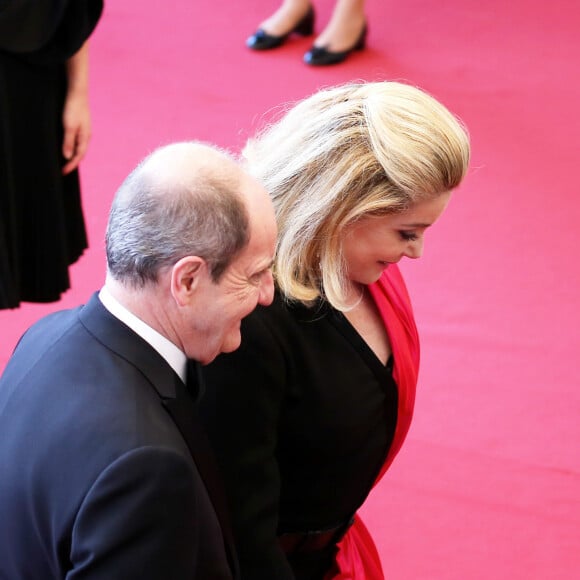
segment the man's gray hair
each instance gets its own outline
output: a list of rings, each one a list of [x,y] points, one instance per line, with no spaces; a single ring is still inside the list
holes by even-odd
[[[157,282],[159,271],[170,267],[182,258],[190,255],[203,258],[208,264],[212,280],[217,282],[230,263],[249,241],[249,219],[245,205],[237,192],[240,180],[240,169],[229,154],[210,146],[193,142],[172,144],[157,150],[139,164],[123,183],[117,192],[111,208],[106,235],[106,252],[108,269],[113,278],[135,287],[141,287],[150,282]]]

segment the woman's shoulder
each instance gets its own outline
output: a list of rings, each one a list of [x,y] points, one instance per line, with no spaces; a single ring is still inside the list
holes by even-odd
[[[327,317],[331,309],[328,304],[321,300],[317,301],[311,305],[306,305],[296,300],[292,300],[285,296],[277,288],[272,304],[268,306],[259,305],[247,318],[249,324],[259,324],[274,328],[285,328],[299,326],[304,323],[311,323]]]

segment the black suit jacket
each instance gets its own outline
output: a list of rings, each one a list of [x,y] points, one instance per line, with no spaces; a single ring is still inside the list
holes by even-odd
[[[228,580],[237,577],[237,567],[218,481],[214,473],[211,453],[195,416],[194,403],[178,376],[154,349],[103,307],[96,294],[86,306],[50,315],[33,326],[20,341],[0,381],[0,578],[14,580],[34,579],[171,580]]]

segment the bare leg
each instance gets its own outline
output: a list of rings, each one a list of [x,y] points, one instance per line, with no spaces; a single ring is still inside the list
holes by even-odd
[[[268,34],[276,36],[281,36],[286,34],[295,27],[298,22],[305,16],[311,4],[310,0],[284,0],[275,13],[261,23],[260,27]]]
[[[364,0],[336,0],[335,6],[330,21],[322,32],[317,38],[314,44],[317,47],[324,47],[329,50],[335,52],[340,52],[350,49],[357,41],[365,25]]]

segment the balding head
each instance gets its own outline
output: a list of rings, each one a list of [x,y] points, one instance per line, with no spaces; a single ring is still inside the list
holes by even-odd
[[[112,205],[106,236],[107,261],[109,273],[114,279],[134,287],[143,287],[146,283],[157,281],[160,270],[171,266],[183,256],[193,255],[202,257],[208,264],[213,279],[217,281],[239,251],[247,245],[249,238],[249,219],[245,201],[239,194],[240,183],[247,178],[229,154],[208,145],[196,142],[173,143],[155,151],[138,165],[119,188]]]
[[[141,162],[133,173],[160,191],[169,192],[178,191],[184,188],[195,192],[200,186],[210,182],[218,181],[229,184],[234,188],[240,177],[240,168],[228,153],[213,146],[198,142],[180,142],[167,145],[156,150]]]

